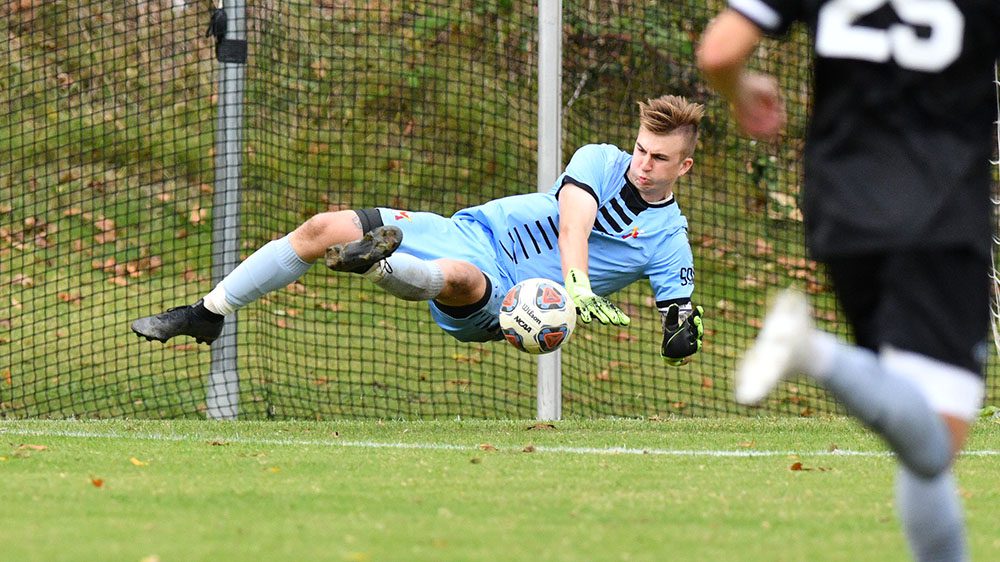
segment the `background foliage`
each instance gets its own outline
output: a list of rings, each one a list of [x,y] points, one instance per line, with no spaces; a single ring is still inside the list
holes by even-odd
[[[197,417],[203,415],[209,352],[189,341],[171,341],[166,347],[137,340],[127,329],[131,319],[195,300],[209,290],[218,70],[212,39],[204,37],[210,3],[19,0],[0,5],[0,31],[8,54],[0,61],[0,417]],[[489,199],[536,189],[536,15],[533,4],[506,0],[404,2],[336,0],[252,1],[246,19],[250,52],[245,100],[241,235],[244,256],[319,211],[379,206],[449,213]],[[563,160],[584,143],[608,142],[630,150],[636,128],[635,101],[670,92],[708,105],[694,171],[678,186],[679,201],[690,222],[698,276],[696,298],[707,311],[706,348],[694,364],[672,370],[658,358],[659,317],[642,282],[614,297],[636,321],[629,329],[582,327],[563,353],[565,417],[743,414],[729,399],[733,363],[755,331],[768,291],[794,282],[812,293],[821,325],[846,336],[819,268],[802,254],[800,219],[795,203],[801,174],[800,156],[809,92],[808,55],[800,29],[786,43],[766,43],[753,63],[778,75],[791,111],[786,136],[773,147],[752,143],[736,133],[719,98],[709,93],[692,64],[696,40],[719,4],[622,1],[564,1]],[[316,268],[298,282],[239,312],[240,407],[242,417],[315,418],[534,417],[535,362],[504,344],[464,345],[450,340],[430,322],[425,305],[397,302],[353,279]],[[802,416],[836,409],[817,388],[790,383],[765,408]]]

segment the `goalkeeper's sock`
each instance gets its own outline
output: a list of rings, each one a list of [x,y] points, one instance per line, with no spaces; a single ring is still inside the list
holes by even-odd
[[[439,295],[444,286],[444,275],[439,265],[434,262],[421,259],[405,253],[397,252],[373,265],[364,275],[371,281],[389,293],[404,300],[415,301],[431,300]]]
[[[928,477],[938,474],[949,465],[951,457],[951,437],[941,417],[933,410],[919,388],[912,382],[888,369],[874,352],[861,347],[837,343],[828,365],[817,378],[844,405],[850,413],[884,438],[905,466],[917,474]]]
[[[305,274],[312,264],[304,261],[296,254],[289,241],[289,235],[277,240],[271,241],[259,249],[240,264],[217,285],[204,299],[204,305],[211,312],[225,316],[270,292],[287,286]]]
[[[960,499],[951,470],[930,478],[922,478],[901,466],[896,476],[896,503],[904,532],[915,560],[922,562],[933,561],[968,561],[965,534],[965,527]]]

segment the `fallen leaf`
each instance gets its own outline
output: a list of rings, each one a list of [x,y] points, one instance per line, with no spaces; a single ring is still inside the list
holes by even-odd
[[[805,470],[801,462],[795,462],[788,468],[792,471],[801,471]]]
[[[525,429],[530,430],[555,430],[557,429],[554,424],[546,423],[537,423]]]
[[[82,301],[83,297],[78,293],[72,293],[62,292],[57,295],[60,300],[66,303],[73,304],[78,304]]]
[[[129,460],[133,465],[138,467],[147,466],[148,464],[149,463],[140,460],[135,457],[131,457]]]
[[[48,447],[43,445],[25,444],[18,445],[18,449],[23,450],[43,451],[48,449]]]
[[[522,452],[528,453],[532,453],[536,451],[536,449],[534,445],[526,445],[522,450]]]
[[[619,331],[616,337],[616,341],[620,343],[622,342],[626,342],[630,343],[638,341],[638,337],[632,334],[627,331]]]
[[[100,478],[98,478],[91,476],[91,479],[90,477],[91,482],[94,487],[101,488],[104,484],[104,480]]]
[[[479,445],[479,449],[483,450],[484,451],[497,451],[497,448],[491,444],[487,443],[484,443]]]

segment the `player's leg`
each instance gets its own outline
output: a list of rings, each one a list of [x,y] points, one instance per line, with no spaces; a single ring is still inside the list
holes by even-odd
[[[813,328],[808,305],[801,294],[785,292],[768,314],[758,339],[742,360],[737,375],[737,399],[744,403],[755,403],[763,398],[778,381],[796,374],[805,374],[821,382],[854,416],[884,437],[906,466],[918,474],[931,475],[939,473],[948,465],[951,457],[951,440],[946,426],[931,409],[920,389],[911,382],[884,368],[879,357],[872,349],[880,344],[884,335],[877,329],[895,316],[893,299],[883,288],[887,268],[881,258],[834,261],[828,265],[841,304],[853,327],[860,346],[848,345],[832,335]]]
[[[443,330],[461,342],[480,342],[495,341],[503,339],[499,323],[499,311],[503,300],[512,283],[504,278],[480,270],[477,276],[480,282],[474,285],[482,289],[464,289],[464,296],[444,300],[453,304],[447,304],[439,300],[430,301],[431,316]],[[465,304],[459,304],[467,301],[477,292],[481,295],[479,299]]]
[[[889,307],[891,320],[884,323],[882,365],[886,370],[911,383],[926,399],[932,414],[947,428],[949,460],[963,447],[971,424],[976,418],[985,393],[983,366],[985,359],[989,317],[988,257],[972,249],[950,249],[922,252],[896,259],[887,271],[888,279],[903,280],[892,285],[894,291]],[[966,561],[968,557],[961,500],[949,465],[948,469],[936,475],[919,474],[906,465],[897,473],[896,500],[904,530],[915,559],[919,561]]]
[[[916,561],[967,561],[967,550],[962,506],[950,465],[937,474],[918,473],[905,463],[901,463],[896,476],[896,496],[897,510],[910,548]],[[983,392],[981,380],[969,371],[914,353],[890,349],[882,354],[882,364],[887,371],[896,373],[898,377],[911,381],[927,399],[931,411],[927,414],[948,428],[949,443],[941,446],[941,454],[946,454],[951,461],[964,444],[970,425],[978,410]]]
[[[270,292],[287,286],[305,274],[315,260],[323,256],[328,246],[362,238],[362,224],[358,213],[354,211],[338,211],[317,214],[283,238],[267,243],[242,262],[202,299],[192,305],[171,308],[162,313],[137,320],[130,327],[139,336],[164,342],[177,335],[191,335],[199,342],[210,343],[218,337],[222,330],[225,316]]]
[[[415,301],[433,300],[446,306],[467,306],[480,301],[487,289],[484,273],[479,267],[464,259],[455,259],[443,256],[475,254],[475,238],[467,238],[468,232],[451,220],[432,213],[415,213],[394,211],[390,209],[365,209],[358,212],[361,219],[364,236],[361,240],[332,246],[326,250],[326,264],[333,270],[360,273],[387,292],[401,299]],[[401,233],[404,244],[383,259],[374,259],[384,252],[378,252],[378,239],[386,237],[387,230]]]
[[[984,395],[981,353],[987,330],[989,294],[985,283],[987,262],[973,251],[952,250],[914,253],[867,260],[836,261],[828,264],[841,303],[863,347],[844,345],[828,334],[810,328],[803,306],[780,306],[769,314],[749,361],[744,361],[739,374],[754,383],[756,369],[762,370],[770,382],[799,371],[820,380],[856,417],[884,437],[901,461],[897,482],[897,499],[905,533],[917,560],[964,560],[966,551],[960,503],[949,468],[952,459],[962,445]],[[776,377],[765,360],[770,351],[781,357],[791,357]],[[799,327],[797,333],[775,328],[776,323]],[[869,348],[882,348],[878,356]]]

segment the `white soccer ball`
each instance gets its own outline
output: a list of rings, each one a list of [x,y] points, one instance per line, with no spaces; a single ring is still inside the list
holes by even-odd
[[[505,339],[521,351],[533,354],[542,354],[554,351],[564,344],[572,334],[576,321],[576,308],[565,288],[557,282],[541,278],[531,278],[516,284],[506,295],[501,306],[499,320]]]

